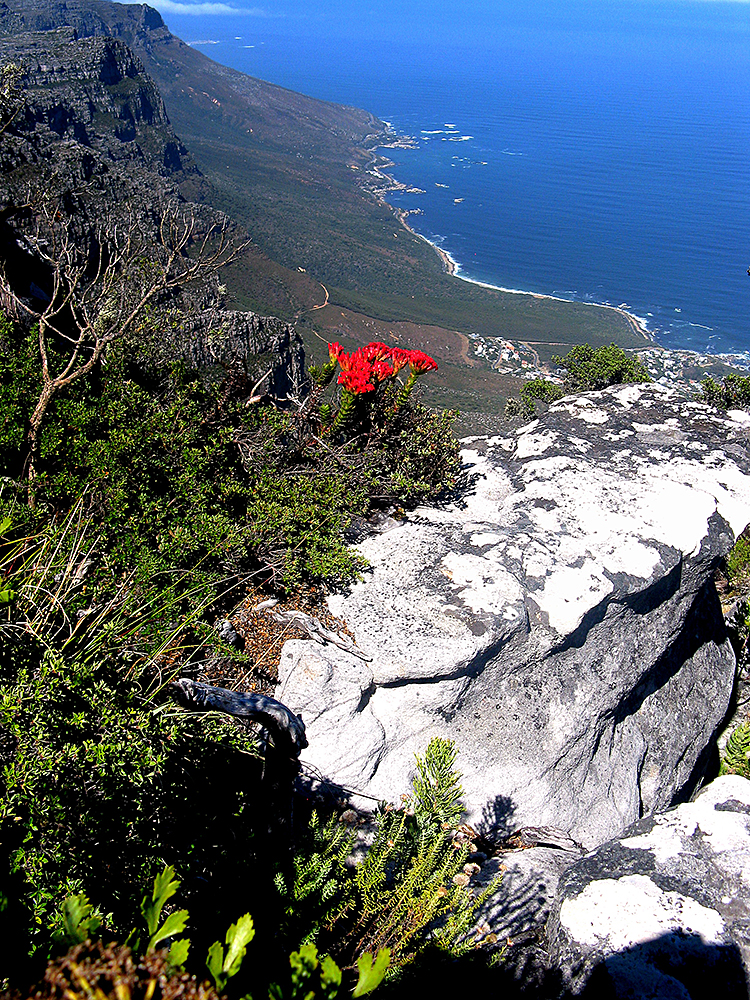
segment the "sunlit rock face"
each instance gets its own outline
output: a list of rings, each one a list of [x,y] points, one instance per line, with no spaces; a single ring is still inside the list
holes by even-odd
[[[395,800],[409,788],[414,756],[434,736],[452,737],[457,744],[471,822],[488,826],[551,825],[566,831],[586,847],[600,843],[641,817],[666,808],[700,784],[713,737],[728,707],[735,667],[712,577],[717,562],[750,519],[750,417],[740,413],[721,414],[670,389],[652,385],[619,387],[560,400],[540,419],[503,437],[466,440],[463,454],[468,482],[460,498],[442,507],[420,508],[357,546],[372,566],[364,581],[328,599],[331,611],[347,621],[368,661],[299,641],[284,648],[277,696],[306,719],[310,746],[304,757],[331,779],[368,795]],[[348,682],[331,684],[343,655]]]
[[[750,782],[739,776],[724,776],[703,789],[696,800],[639,823],[570,867],[561,879],[547,932],[552,957],[573,994],[601,997],[738,997],[747,995],[746,975],[750,965]]]

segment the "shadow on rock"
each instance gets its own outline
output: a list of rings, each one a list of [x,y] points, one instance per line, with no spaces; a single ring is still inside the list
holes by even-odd
[[[706,944],[698,934],[672,932],[609,956],[594,967],[584,989],[579,995],[587,1000],[641,1000],[652,997],[673,1000],[714,1000],[717,996],[725,1000],[739,1000],[748,996],[748,986],[739,949],[735,944]]]
[[[484,804],[477,831],[482,838],[498,841],[510,835],[514,831],[513,818],[516,811],[516,807],[511,797],[499,795]]]

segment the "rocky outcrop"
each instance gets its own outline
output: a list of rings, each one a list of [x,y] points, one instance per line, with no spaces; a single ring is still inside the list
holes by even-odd
[[[671,997],[676,998],[745,997],[750,970],[750,782],[741,777],[728,776],[715,780],[692,801],[653,818],[643,820],[570,867],[562,877],[548,931],[552,961],[561,969],[570,992],[598,998]]]
[[[27,208],[53,198],[60,217],[64,216],[77,244],[84,245],[98,237],[98,228],[126,227],[140,246],[160,245],[160,221],[176,211],[193,222],[199,235],[223,217],[206,206],[187,202],[185,196],[199,197],[206,184],[187,150],[172,129],[159,91],[139,60],[121,39],[109,36],[80,38],[72,27],[0,36],[0,61],[23,66],[17,112],[0,138],[0,264],[9,286],[25,302],[49,295],[49,274],[33,252],[34,216]],[[170,357],[179,357],[196,367],[253,359],[249,373],[257,378],[267,372],[257,391],[281,398],[299,390],[303,379],[303,344],[291,326],[273,318],[221,308],[217,279],[208,272],[202,288],[176,289],[162,305],[180,315],[180,322],[164,324],[162,351]],[[41,5],[30,22],[42,30],[57,22]],[[147,32],[151,14],[161,23],[157,12],[138,7]],[[0,19],[7,29],[15,14],[2,5]],[[93,33],[102,25],[84,19],[80,27]],[[13,303],[0,292],[0,306],[13,313]],[[131,10],[130,27],[135,31],[138,23]],[[235,244],[244,236],[234,228]]]
[[[358,546],[372,566],[364,581],[329,599],[330,610],[347,622],[368,661],[304,643],[288,644],[282,653],[278,697],[306,719],[310,747],[304,758],[331,779],[370,796],[395,800],[408,789],[415,754],[436,734],[457,741],[471,823],[505,831],[526,825],[557,827],[588,849],[617,834],[627,825],[685,799],[700,783],[732,691],[734,663],[712,577],[717,562],[750,519],[750,418],[742,413],[721,414],[661,386],[627,386],[561,400],[542,418],[504,437],[466,441],[464,455],[469,485],[460,499],[441,508],[421,508]]]
[[[14,63],[22,67],[18,107],[2,141],[2,201],[19,203],[35,189],[74,197],[78,194],[77,210],[85,209],[87,202],[108,200],[116,204],[127,200],[142,211],[164,199],[178,197],[182,184],[198,192],[203,182],[194,161],[172,129],[158,89],[127,45],[113,38],[79,39],[70,27],[53,31],[0,37],[0,60],[3,64]],[[84,188],[89,198],[79,197]]]
[[[254,359],[251,376],[257,383],[257,393],[281,399],[300,393],[305,379],[303,342],[292,326],[272,317],[264,317],[251,313],[215,308],[193,312],[186,317],[173,350],[192,366],[197,368],[230,363],[236,359]]]
[[[134,51],[158,85],[182,134],[204,139],[206,128],[213,132],[218,121],[228,126],[222,137],[223,146],[228,139],[242,144],[248,131],[258,139],[258,134],[289,154],[293,150],[325,159],[351,159],[352,147],[383,131],[384,124],[366,111],[322,101],[244,74],[214,62],[170,33],[158,11],[144,4],[127,4],[105,0],[11,0],[0,3],[0,33],[15,37],[25,32],[47,32],[65,26],[74,29],[77,38],[106,37],[117,39]]]

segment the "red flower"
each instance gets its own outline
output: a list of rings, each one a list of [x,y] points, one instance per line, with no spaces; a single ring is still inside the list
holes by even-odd
[[[373,363],[371,377],[373,377],[380,381],[390,376],[394,373],[394,368],[385,361],[379,360]]]
[[[347,372],[357,367],[358,361],[356,353],[350,355],[343,351],[343,349],[339,351],[337,359],[342,371],[343,372]]]
[[[358,370],[342,371],[338,378],[338,383],[352,393],[358,394],[375,390],[375,385],[368,381],[368,373],[360,369]]]
[[[385,360],[389,358],[391,354],[391,349],[386,344],[379,342],[372,342],[357,350],[356,353],[368,362],[372,363]]]
[[[436,370],[438,366],[435,360],[423,352],[418,350],[413,350],[408,352],[409,355],[408,362],[411,368],[412,372],[418,375],[431,370]]]
[[[329,343],[328,346],[330,363],[337,362],[343,353],[343,348],[341,344],[337,342],[333,343]]]
[[[411,352],[400,348],[392,348],[390,352],[390,359],[393,366],[395,374],[396,373],[409,363]]]

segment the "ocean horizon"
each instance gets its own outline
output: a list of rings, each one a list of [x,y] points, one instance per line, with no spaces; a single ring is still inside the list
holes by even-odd
[[[419,0],[405,12],[392,0],[356,16],[344,0],[329,0],[313,14],[297,0],[263,14],[178,14],[165,8],[187,6],[164,1],[162,12],[170,30],[218,62],[311,96],[365,108],[412,140],[412,147],[381,150],[394,164],[386,171],[409,189],[390,193],[388,202],[408,216],[408,226],[449,255],[461,277],[499,288],[621,307],[634,314],[663,346],[714,353],[750,354],[750,33],[750,3],[703,0],[573,0],[561,10],[545,0],[531,0],[521,8],[501,1],[489,13],[471,0],[458,13],[441,14]]]

